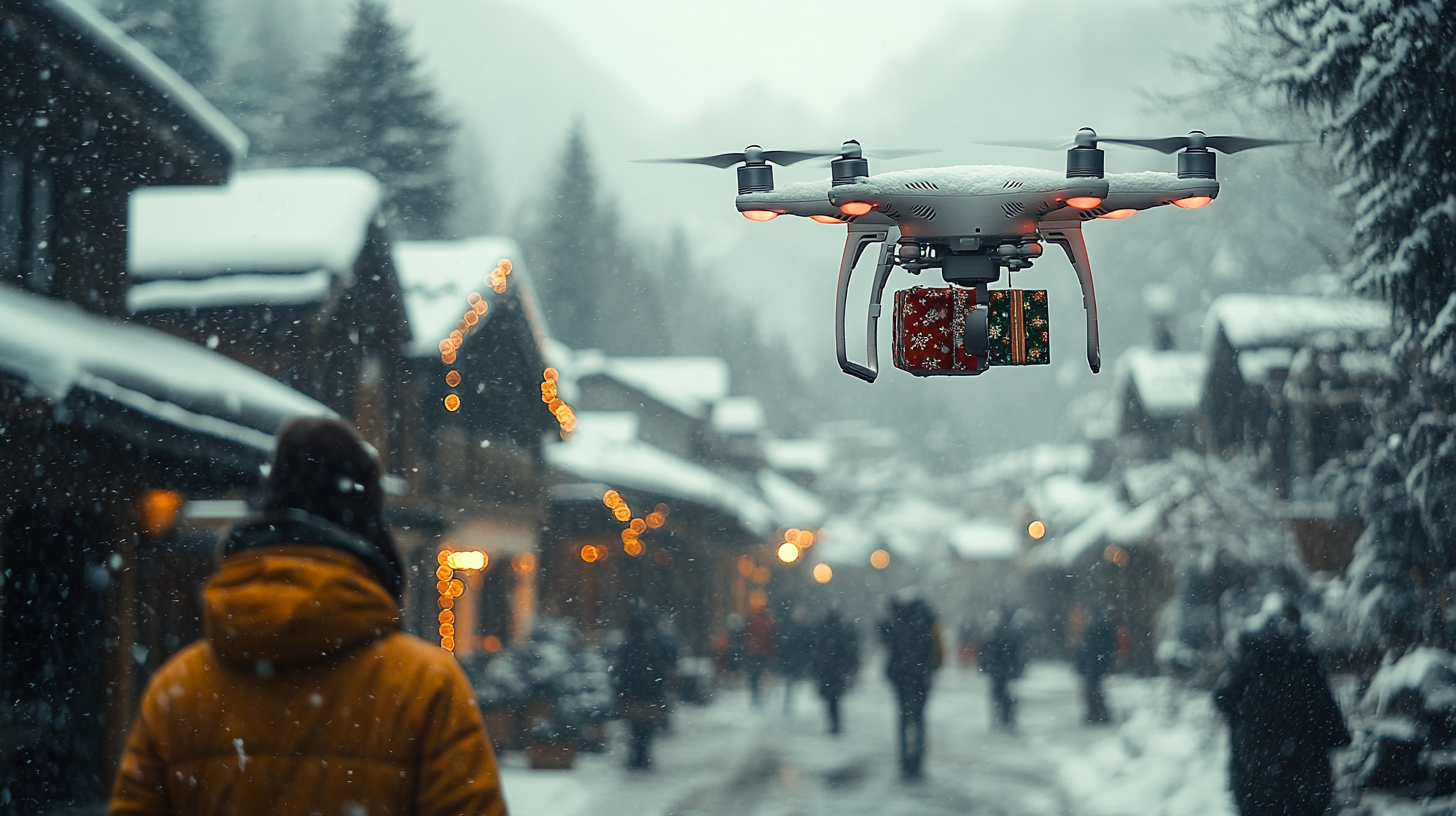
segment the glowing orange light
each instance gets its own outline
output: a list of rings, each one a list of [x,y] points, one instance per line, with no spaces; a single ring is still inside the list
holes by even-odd
[[[438,567],[435,574],[438,580],[442,582],[446,582],[452,578],[453,574],[453,569],[449,566],[443,564]],[[449,553],[443,553],[446,555],[448,564]]]
[[[450,584],[448,579],[439,580],[436,585],[437,592],[442,595],[448,596],[450,588]]]
[[[641,555],[645,552],[645,548],[639,539],[630,539],[624,543],[624,550],[628,555],[636,557]]]
[[[461,378],[459,372],[455,370],[451,370],[446,375],[445,380],[448,386],[453,388],[460,384]]]
[[[547,381],[555,383],[559,377],[559,372],[553,367],[547,367],[543,373],[543,379]]]
[[[453,638],[442,638],[441,643],[442,648],[448,651],[453,651],[455,647],[455,642]]]
[[[621,538],[624,543],[638,539],[638,533],[629,527],[621,531]]]
[[[811,547],[815,542],[815,538],[813,533],[808,530],[801,530],[798,535],[796,542],[801,549]]]
[[[833,570],[828,564],[820,563],[814,567],[812,574],[816,582],[823,584],[827,583],[833,578]]]
[[[541,397],[543,402],[549,403],[557,398],[558,394],[556,385],[550,381],[541,383]]]
[[[1098,206],[1102,201],[1101,197],[1091,196],[1074,196],[1066,200],[1067,205],[1079,209],[1090,209]]]
[[[876,205],[864,202],[847,202],[839,206],[840,211],[847,215],[854,216],[862,216],[872,211]]]
[[[1175,206],[1185,209],[1196,209],[1205,206],[1211,202],[1212,198],[1207,196],[1193,196],[1176,200],[1172,202]]]
[[[507,287],[506,280],[503,278],[491,281],[492,289],[497,293],[504,293]]]
[[[446,623],[453,623],[456,618],[452,610],[443,610],[438,613],[438,621],[443,624]]]
[[[1124,567],[1130,562],[1130,556],[1126,550],[1114,544],[1109,544],[1105,549],[1103,555],[1104,559],[1112,562],[1120,567]]]
[[[457,358],[456,352],[452,349],[442,352],[441,357],[442,362],[447,365],[454,364]]]
[[[870,560],[873,567],[877,569],[885,569],[890,564],[890,555],[885,549],[877,549],[871,555]]]
[[[614,517],[621,522],[627,522],[631,517],[631,510],[625,503],[619,505],[613,509]]]
[[[483,301],[477,301],[471,305],[472,311],[477,315],[484,315],[488,309],[488,305]]]
[[[832,216],[824,215],[810,215],[811,220],[822,224],[839,225],[845,223],[840,219]]]
[[[488,635],[483,638],[481,644],[483,649],[488,652],[493,653],[498,652],[502,647],[502,642],[500,638],[494,635]]]
[[[459,409],[461,402],[459,396],[455,394],[448,394],[444,400],[444,404],[448,411],[454,412]]]
[[[792,542],[796,542],[800,531],[798,528],[789,528],[783,535],[784,540]]]
[[[609,508],[614,508],[622,502],[620,494],[614,490],[609,490],[604,493],[602,500],[604,504]]]
[[[639,535],[643,533],[647,528],[646,522],[640,518],[633,518],[630,522],[630,529],[635,533]]]
[[[513,558],[513,567],[516,572],[524,574],[534,571],[536,564],[535,556],[530,553],[523,553]]]
[[[799,559],[800,555],[800,551],[797,545],[786,541],[780,544],[776,552],[778,559],[785,564],[793,563]]]
[[[599,559],[596,546],[589,544],[582,547],[580,551],[580,556],[582,560],[588,563],[592,563]]]
[[[440,341],[439,345],[439,349],[442,354],[453,352],[455,348],[454,342],[451,338],[447,338]]]
[[[554,414],[562,407],[566,404],[560,398],[554,398],[548,404],[548,409]]]
[[[463,319],[468,326],[474,326],[479,320],[479,316],[473,309],[464,313]]]
[[[1046,526],[1041,520],[1033,520],[1028,526],[1027,530],[1030,537],[1038,540],[1044,537],[1046,533]]]
[[[453,623],[442,623],[439,628],[439,631],[442,637],[448,638],[453,637],[455,630]]]
[[[471,292],[467,297],[467,302],[473,306],[478,302],[482,301],[482,296],[477,292]]]
[[[458,578],[450,580],[448,594],[452,597],[460,597],[464,592],[464,584]]]
[[[669,507],[664,503],[660,503],[654,507],[654,512],[661,515],[665,519],[669,516],[670,512]]]
[[[449,558],[450,550],[442,550],[437,553],[437,563],[441,565],[445,565]]]
[[[771,571],[766,567],[758,567],[753,571],[751,580],[756,583],[763,584],[768,583],[772,576]]]
[[[185,502],[185,498],[179,492],[168,490],[147,490],[140,497],[139,514],[142,528],[151,538],[159,538],[171,529],[180,510]]]
[[[476,550],[450,552],[446,565],[452,568],[463,570],[482,570],[489,564],[489,556],[485,552]]]
[[[739,559],[737,563],[737,570],[740,575],[745,578],[749,577],[754,573],[755,567],[751,559],[745,556]]]
[[[758,222],[766,222],[774,219],[779,215],[777,212],[762,210],[751,210],[741,212],[747,219]]]
[[[1138,210],[1130,208],[1119,209],[1097,217],[1101,219],[1119,220],[1128,218],[1136,214]]]
[[[513,269],[513,263],[509,259],[503,258],[498,261],[497,266],[501,269],[504,274],[510,274]]]
[[[661,514],[655,512],[647,515],[645,519],[647,527],[653,529],[657,529],[663,526],[665,519]]]
[[[454,599],[448,596],[441,596],[438,601],[438,605],[443,609],[452,609],[454,604]]]

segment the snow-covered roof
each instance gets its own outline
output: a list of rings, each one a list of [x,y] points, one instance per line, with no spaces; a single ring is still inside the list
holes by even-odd
[[[823,523],[828,514],[828,509],[822,499],[784,476],[766,467],[758,472],[757,483],[761,493],[775,512],[780,526],[816,527]]]
[[[512,268],[507,287],[521,285],[527,274],[520,249],[515,241],[507,237],[483,236],[453,241],[401,241],[393,244],[395,267],[404,293],[406,309],[413,337],[408,349],[410,356],[431,356],[437,353],[439,341],[449,335],[469,305],[469,294],[476,293],[493,309],[499,297],[486,280],[500,259],[511,259]],[[481,321],[488,321],[492,315],[488,309]]]
[[[200,93],[174,70],[83,0],[44,0],[36,5],[48,12],[94,46],[103,54],[115,60],[121,67],[173,105],[219,144],[235,161],[244,158],[248,148],[248,137]]]
[[[200,279],[167,279],[142,282],[130,287],[127,292],[127,309],[133,314],[166,309],[204,309],[245,304],[279,306],[313,303],[323,300],[333,286],[334,276],[329,270],[320,269],[301,274],[239,274]]]
[[[952,548],[961,559],[968,561],[1008,560],[1015,558],[1020,551],[1022,538],[1020,532],[1012,525],[999,519],[978,518],[955,526],[950,530],[949,539]]]
[[[232,273],[296,273],[324,269],[348,279],[383,200],[384,188],[372,175],[354,168],[277,168],[236,172],[228,184],[215,187],[161,187],[140,189],[131,195],[128,258],[129,273],[138,280],[203,278]]]
[[[638,416],[625,412],[579,412],[577,428],[570,441],[549,442],[543,454],[549,465],[579,478],[690,501],[719,510],[738,519],[748,531],[761,535],[775,526],[775,512],[750,490],[700,465],[684,460],[637,439]]]
[[[700,356],[656,357],[611,357],[597,350],[582,350],[559,355],[562,373],[571,380],[579,381],[592,376],[606,376],[683,414],[696,419],[708,419],[711,406],[728,397],[730,374],[727,362],[721,358]]]
[[[75,391],[88,391],[182,428],[267,451],[273,447],[273,434],[285,420],[297,416],[336,416],[329,408],[246,366],[185,341],[151,329],[90,314],[73,305],[38,296],[0,284],[0,369],[22,380],[29,391],[53,404],[61,404]]]
[[[1286,371],[1291,367],[1295,353],[1293,349],[1285,347],[1251,348],[1238,352],[1236,361],[1241,377],[1247,384],[1262,384],[1269,380],[1272,372],[1278,370]]]
[[[1029,486],[1026,492],[1026,500],[1036,518],[1042,521],[1053,535],[1072,530],[1103,508],[1115,500],[1115,491],[1111,485],[1100,482],[1085,482],[1074,476],[1059,473],[1038,481]]]
[[[1133,348],[1124,353],[1121,361],[1144,409],[1150,416],[1161,417],[1178,415],[1195,411],[1199,406],[1207,364],[1205,355],[1199,353],[1172,351],[1156,351],[1144,348]]]
[[[832,460],[832,447],[826,439],[793,439],[791,440],[767,440],[763,443],[764,453],[769,465],[779,472],[820,474],[828,470]]]
[[[1328,331],[1377,332],[1390,328],[1391,318],[1389,307],[1373,301],[1350,298],[1331,298],[1307,296],[1255,294],[1231,294],[1219,297],[1210,306],[1205,322],[1205,330],[1209,335],[1221,328],[1231,346],[1237,350],[1259,347],[1301,345],[1316,334]]]
[[[1031,558],[1034,563],[1058,566],[1070,566],[1091,549],[1104,544],[1132,545],[1142,543],[1159,531],[1167,505],[1167,500],[1161,497],[1133,507],[1120,500],[1112,500],[1066,535],[1052,537],[1034,550]]]
[[[726,435],[753,435],[763,430],[767,424],[763,404],[757,398],[740,396],[721,399],[713,403],[711,421],[715,430]]]

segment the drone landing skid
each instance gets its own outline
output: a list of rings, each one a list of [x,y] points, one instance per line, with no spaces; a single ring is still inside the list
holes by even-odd
[[[1062,247],[1077,274],[1082,291],[1087,324],[1087,356],[1089,367],[1094,374],[1100,372],[1101,365],[1097,307],[1089,257],[1079,222],[1043,223],[1040,230],[1044,240],[1054,243]]]
[[[841,371],[871,383],[875,381],[878,373],[877,328],[883,293],[893,265],[891,251],[894,241],[890,240],[892,231],[898,241],[898,229],[881,225],[851,223],[842,257],[837,289],[836,306],[836,350]],[[865,366],[848,359],[846,335],[847,297],[854,267],[866,248],[872,243],[881,243],[881,248],[871,292],[868,310],[866,335],[867,353]]]

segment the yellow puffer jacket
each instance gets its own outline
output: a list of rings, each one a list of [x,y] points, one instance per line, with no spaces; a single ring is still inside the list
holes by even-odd
[[[177,653],[151,680],[128,740],[108,814],[388,816],[505,816],[495,758],[467,680],[452,655],[400,631],[397,604],[354,557],[334,549],[302,544],[262,547],[228,555],[203,592],[205,638]]]

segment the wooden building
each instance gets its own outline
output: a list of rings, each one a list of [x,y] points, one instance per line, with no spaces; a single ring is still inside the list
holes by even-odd
[[[278,424],[295,415],[329,415],[330,409],[215,353],[113,318],[126,314],[128,195],[141,185],[220,184],[246,148],[246,138],[169,69],[80,0],[13,0],[0,7],[0,246],[0,572],[0,628],[0,783],[10,809],[30,814],[88,812],[102,804],[139,694],[150,671],[197,632],[191,572],[212,559],[209,545],[194,553],[179,550],[176,526],[191,501],[240,499],[257,480]]]
[[[1165,459],[1178,449],[1194,450],[1200,447],[1197,435],[1203,384],[1206,366],[1203,355],[1196,353],[1136,348],[1127,351],[1119,360],[1114,388],[1117,395],[1117,431],[1119,454],[1126,460]]]

